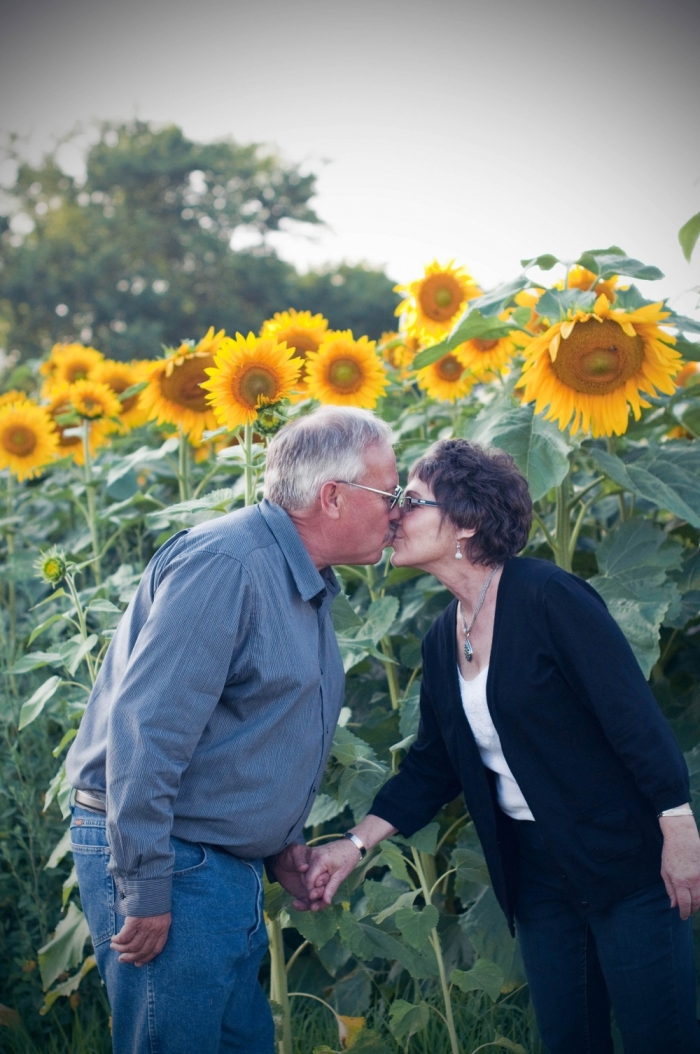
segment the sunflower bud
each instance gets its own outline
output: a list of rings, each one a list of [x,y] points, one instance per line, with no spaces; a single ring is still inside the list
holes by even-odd
[[[34,565],[38,575],[46,582],[50,584],[55,588],[65,577],[67,570],[67,564],[63,553],[55,547],[45,553],[41,553],[40,557]]]
[[[264,436],[271,437],[280,429],[285,422],[285,418],[282,407],[282,401],[261,406],[254,426],[254,430]]]

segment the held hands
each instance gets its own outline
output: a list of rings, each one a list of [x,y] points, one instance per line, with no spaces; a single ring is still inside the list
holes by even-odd
[[[700,839],[694,817],[690,816],[662,816],[659,821],[664,838],[661,874],[671,901],[671,908],[678,907],[682,919],[686,919],[700,908]]]
[[[309,865],[303,875],[306,891],[307,908],[313,911],[323,910],[330,905],[341,884],[360,862],[361,854],[358,848],[348,839],[340,838],[319,847],[307,850],[309,854],[308,861]],[[368,851],[384,839],[397,833],[397,829],[388,822],[373,814],[368,814],[353,830]]]

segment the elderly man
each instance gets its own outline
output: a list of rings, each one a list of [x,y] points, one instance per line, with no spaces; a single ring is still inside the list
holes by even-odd
[[[256,975],[267,944],[262,905],[263,858],[301,907],[309,907],[304,880],[309,852],[301,842],[303,827],[319,787],[343,699],[343,668],[329,612],[338,588],[331,563],[373,564],[391,541],[400,493],[388,426],[367,411],[326,407],[283,428],[269,446],[264,502],[176,534],[155,554],[113,638],[66,766],[74,792],[71,840],[83,906],[113,1013],[113,1039],[115,1054],[218,1054],[223,1051],[272,1054],[274,1025]]]

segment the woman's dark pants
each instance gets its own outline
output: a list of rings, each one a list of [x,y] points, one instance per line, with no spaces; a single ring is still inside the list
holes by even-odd
[[[516,910],[516,927],[541,1037],[549,1054],[613,1054],[610,1013],[611,1003],[627,1054],[700,1054],[700,1030],[696,1019],[695,984],[691,921],[682,922],[677,908],[672,910],[663,882],[642,890],[601,911],[591,911],[561,875],[534,822],[516,822],[520,852],[520,886]]]

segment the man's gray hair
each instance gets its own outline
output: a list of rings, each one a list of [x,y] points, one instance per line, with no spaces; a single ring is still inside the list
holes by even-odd
[[[356,482],[364,474],[366,449],[375,444],[391,444],[391,427],[368,410],[328,405],[321,408],[288,424],[279,431],[269,445],[265,472],[264,497],[290,511],[307,508],[316,501],[324,483],[334,480]]]

